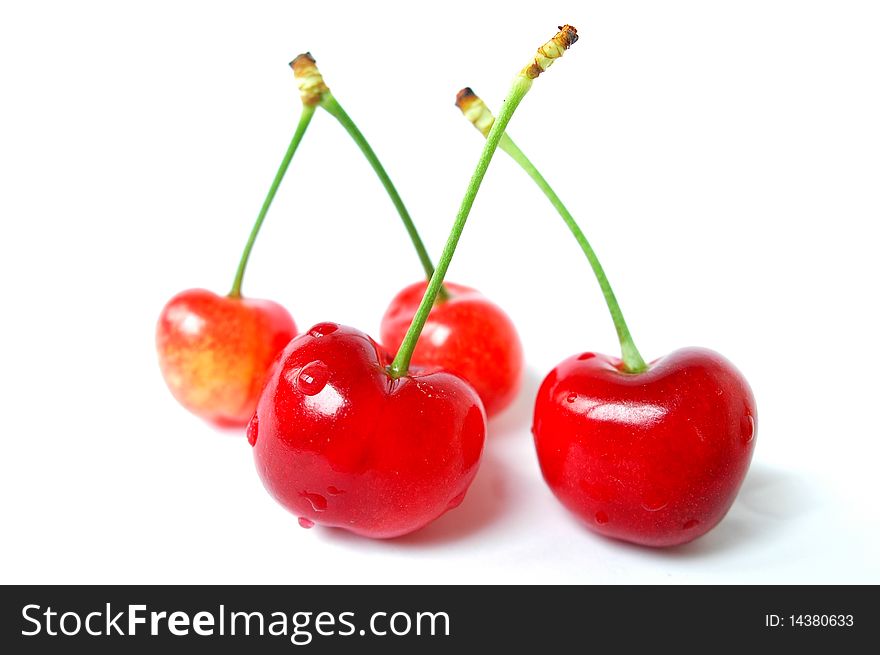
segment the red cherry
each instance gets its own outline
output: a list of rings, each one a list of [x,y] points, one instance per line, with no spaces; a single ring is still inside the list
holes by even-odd
[[[281,306],[271,301],[220,296],[204,289],[192,289],[183,292],[171,299],[163,309],[157,327],[156,341],[160,365],[165,380],[176,399],[190,411],[204,419],[223,426],[245,426],[253,414],[263,385],[275,358],[296,334],[296,327],[289,313]]]
[[[477,391],[490,418],[505,409],[515,398],[520,386],[523,364],[522,346],[512,320],[498,307],[472,288],[447,282],[444,287],[450,292],[450,298],[438,300],[431,311],[415,349],[412,361],[420,366],[442,368],[467,380]],[[392,300],[382,320],[380,331],[383,346],[395,352],[400,346],[424,295],[427,283],[423,281],[407,286]]]
[[[756,406],[750,387],[736,368],[719,354],[704,349],[688,348],[676,351],[652,364],[646,372],[634,374],[622,372],[620,359],[588,352],[565,360],[546,377],[538,393],[533,429],[538,457],[545,480],[563,504],[586,522],[587,526],[603,535],[648,546],[669,546],[686,543],[706,533],[720,521],[731,506],[747,472],[756,441]]]
[[[366,334],[355,329],[324,322],[292,341],[285,349],[264,390],[248,431],[258,473],[270,494],[299,518],[303,528],[317,524],[342,528],[367,537],[386,538],[404,535],[424,526],[461,502],[477,471],[486,433],[486,416],[476,392],[460,378],[445,372],[414,372],[393,380],[386,369],[392,358]]]

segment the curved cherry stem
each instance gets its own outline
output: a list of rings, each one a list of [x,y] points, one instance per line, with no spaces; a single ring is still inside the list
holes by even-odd
[[[427,279],[431,279],[434,273],[435,268],[417,229],[404,203],[392,181],[369,143],[354,122],[337,101],[331,92],[328,90],[323,92],[319,105],[335,118],[343,127],[359,148],[376,174],[391,200],[404,225],[419,258]],[[448,293],[445,288],[441,288],[440,299],[448,298]]]
[[[542,191],[562,218],[580,246],[591,266],[603,294],[617,332],[621,348],[623,365],[627,373],[643,373],[648,367],[637,348],[632,337],[616,297],[599,260],[582,230],[550,185],[537,169],[506,133],[498,146],[503,150],[522,167]]]
[[[240,260],[231,291],[228,295],[232,298],[240,298],[242,282],[251,252],[264,220],[277,192],[279,186],[302,139],[310,123],[315,111],[315,106],[303,104],[300,118],[295,132],[280,165],[252,229]]]
[[[560,215],[582,249],[595,275],[604,297],[616,329],[621,348],[623,367],[627,373],[643,373],[648,367],[637,348],[632,337],[616,297],[599,260],[582,230],[566,207],[547,181],[506,132],[500,139],[499,147],[511,157],[531,178],[541,190]],[[481,133],[494,120],[489,109],[468,87],[459,93],[457,104]]]

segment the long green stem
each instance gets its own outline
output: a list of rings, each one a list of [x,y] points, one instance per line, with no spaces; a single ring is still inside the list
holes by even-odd
[[[595,253],[580,227],[544,177],[506,133],[499,140],[499,147],[503,150],[522,167],[542,191],[563,219],[577,241],[589,262],[604,296],[619,338],[622,354],[623,367],[626,372],[637,373],[645,371],[648,367],[635,345],[614,293],[603,269]],[[467,86],[457,94],[456,104],[465,116],[486,138],[496,121],[487,105]]]
[[[616,329],[621,347],[623,366],[627,372],[636,373],[645,371],[648,367],[635,345],[615,295],[602,266],[589,242],[580,227],[550,185],[537,169],[505,132],[498,146],[521,166],[542,191],[560,215],[577,241],[588,260],[601,289]]]
[[[344,110],[329,90],[323,92],[319,105],[337,119],[357,145],[373,169],[393,203],[405,227],[419,258],[428,280],[433,276],[435,269],[432,261],[413,221],[404,203],[382,164],[364,136],[350,117]],[[446,297],[446,290],[441,288],[441,297]]]
[[[316,108],[312,105],[303,104],[302,111],[296,130],[274,178],[251,232],[240,260],[231,291],[228,295],[233,298],[241,298],[241,288],[244,275],[251,252],[266,215],[273,201],[279,186],[302,139],[314,114]]]
[[[451,232],[414,318],[389,369],[390,375],[395,379],[407,374],[410,362],[418,339],[436,299],[467,220],[471,208],[489,165],[507,126],[516,109],[531,87],[532,79],[520,73],[515,80],[501,111],[487,137],[486,142],[461,204]]]

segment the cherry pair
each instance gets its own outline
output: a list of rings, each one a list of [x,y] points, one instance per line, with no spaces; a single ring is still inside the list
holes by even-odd
[[[435,270],[416,228],[400,196],[368,142],[326,86],[312,56],[306,53],[291,61],[303,104],[300,121],[247,241],[230,293],[224,297],[203,289],[191,289],[178,294],[163,308],[157,330],[157,346],[161,369],[172,393],[184,407],[206,420],[222,426],[244,426],[252,416],[274,359],[298,332],[290,313],[275,302],[241,297],[242,280],[254,243],[280,184],[318,106],[335,117],[355,141],[379,177],[400,216],[429,279]],[[502,310],[473,289],[448,283],[442,290],[425,327],[425,339],[420,341],[413,356],[415,363],[443,368],[467,379],[477,391],[490,417],[510,405],[518,390],[523,365],[521,343],[512,322]],[[398,350],[426,289],[427,281],[408,286],[393,298],[381,322],[381,338],[386,347]]]

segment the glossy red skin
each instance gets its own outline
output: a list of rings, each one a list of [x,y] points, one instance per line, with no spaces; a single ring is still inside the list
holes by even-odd
[[[264,390],[248,432],[258,473],[269,493],[309,528],[313,523],[342,528],[366,537],[389,538],[413,532],[460,504],[477,471],[484,444],[486,425],[485,413],[476,392],[460,378],[442,371],[414,371],[394,381],[385,370],[393,358],[364,332],[332,323],[321,323],[289,343]]]
[[[622,374],[619,359],[589,352],[565,360],[546,377],[537,395],[533,431],[539,461],[545,480],[561,502],[584,521],[589,528],[606,536],[648,546],[671,546],[686,543],[708,532],[722,519],[731,506],[747,472],[755,444],[757,414],[754,397],[745,379],[729,361],[709,350],[686,347],[654,362],[646,373]]]
[[[464,378],[476,389],[482,400],[488,416],[494,416],[511,404],[520,388],[523,366],[523,354],[520,340],[512,321],[499,307],[471,288],[451,283],[444,283],[452,297],[436,304],[430,313],[411,360],[418,365],[441,368]],[[392,300],[382,320],[380,331],[381,342],[392,353],[399,348],[422,299],[427,283],[423,281],[407,286]]]
[[[222,426],[245,426],[254,413],[262,387],[277,356],[296,334],[296,326],[288,311],[274,301],[232,298],[201,289],[192,289],[183,292],[171,299],[163,309],[157,325],[156,342],[160,366],[165,380],[176,399],[188,410],[206,420]]]

